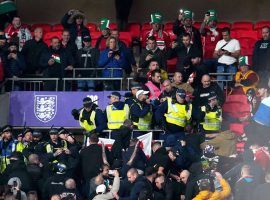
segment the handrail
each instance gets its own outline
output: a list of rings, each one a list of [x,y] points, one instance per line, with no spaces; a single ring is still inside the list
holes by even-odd
[[[63,80],[63,90],[64,92],[66,88],[65,87],[65,82],[68,81],[72,81],[87,80],[85,81],[90,80],[95,80],[93,81],[97,80],[108,81],[112,80],[111,81],[115,80],[119,80],[121,82],[120,85],[120,90],[122,90],[123,84],[123,78],[65,78],[61,79]]]
[[[103,69],[111,70],[113,74],[114,69],[115,70],[124,70],[121,68],[99,68],[95,67],[97,68],[73,68],[73,78],[76,78],[76,71],[96,71],[94,70],[98,71],[105,70]],[[96,75],[97,77],[97,74]]]

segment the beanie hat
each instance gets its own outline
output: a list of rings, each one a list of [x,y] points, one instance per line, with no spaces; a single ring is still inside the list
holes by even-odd
[[[21,189],[22,184],[20,178],[16,177],[11,177],[13,178],[10,178],[7,185],[11,186],[15,185],[14,184],[15,181],[17,185],[19,189],[20,187]]]
[[[183,11],[183,20],[185,20],[189,18],[189,19],[193,20],[193,16],[194,16],[193,12],[190,10],[186,9],[184,10]]]
[[[239,67],[242,66],[250,66],[248,58],[248,56],[240,56],[239,61]]]
[[[110,21],[110,20],[106,18],[102,18],[100,22],[100,28],[101,30],[110,29],[109,27]]]
[[[150,21],[151,24],[156,23],[160,23],[161,24],[163,20],[163,16],[159,13],[158,12],[156,13],[152,13],[151,16],[151,23]]]
[[[208,23],[211,21],[217,21],[217,15],[216,11],[212,9],[213,10],[209,10],[208,9],[207,14],[209,14],[210,17],[209,18],[207,22]]]

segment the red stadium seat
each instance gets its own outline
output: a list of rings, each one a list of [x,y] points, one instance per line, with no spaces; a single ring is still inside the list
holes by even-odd
[[[95,46],[96,43],[98,38],[101,36],[101,32],[97,31],[95,32],[90,32],[91,37],[92,41],[92,46]]]
[[[260,21],[256,23],[255,22],[254,29],[254,30],[258,30],[257,31],[261,29],[265,26],[266,26],[270,27],[270,21]]]
[[[51,32],[45,33],[44,37],[43,38],[44,42],[49,46],[50,46],[51,40],[53,37],[58,37],[60,40],[62,37],[62,32],[60,31],[56,31],[58,32]]]
[[[253,38],[245,37],[240,37],[242,38],[238,38],[238,39],[240,43],[241,49],[241,55],[246,56],[252,56],[254,47],[256,42],[257,41]]]
[[[142,26],[142,31],[146,31],[147,29],[147,31],[152,29],[152,27],[150,23],[144,23]]]
[[[138,39],[140,36],[140,30],[141,28],[139,23],[129,23],[128,30],[130,32],[133,39]]]
[[[117,29],[117,24],[115,23],[110,23],[109,26],[111,30],[113,29]]]
[[[167,22],[164,26],[164,30],[168,31],[169,30],[173,30],[173,22]]]
[[[231,28],[231,23],[227,22],[218,22],[217,25],[217,27],[221,29],[226,27]]]
[[[201,25],[202,22],[195,22],[193,25],[195,28],[200,29]]]
[[[32,28],[31,30],[31,25],[24,23],[23,22],[22,26],[27,27],[31,32]]]
[[[231,33],[231,37],[238,39],[241,38],[252,38],[256,40],[257,40],[258,36],[258,35],[257,31],[251,30],[232,30]]]
[[[130,32],[122,32],[118,33],[120,34],[120,40],[124,42],[127,46],[127,47],[131,47],[132,41],[132,37]]]
[[[235,134],[240,135],[244,134],[244,126],[246,125],[239,123],[231,123],[230,126],[230,130],[235,133]]]
[[[62,24],[56,24],[52,26],[52,31],[54,32],[59,31],[63,31],[64,27],[63,28]]]
[[[42,28],[44,33],[47,33],[51,31],[51,25],[50,24],[42,23],[36,23],[38,24],[33,24],[31,27],[31,31],[34,31],[36,29],[34,28],[41,27]]]
[[[251,22],[247,22],[244,21],[240,22],[234,22],[232,26],[232,30],[253,30],[253,23]]]
[[[93,32],[97,31],[97,27],[96,24],[93,23],[89,23],[85,26],[90,30],[88,31]]]

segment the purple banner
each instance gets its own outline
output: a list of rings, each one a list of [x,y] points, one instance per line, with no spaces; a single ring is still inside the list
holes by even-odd
[[[49,127],[53,125],[59,127],[57,126],[72,127],[79,127],[79,122],[75,120],[71,114],[72,109],[78,109],[82,107],[82,101],[86,96],[90,97],[93,101],[98,100],[95,102],[103,111],[108,104],[109,100],[107,97],[111,92],[107,91],[105,92],[11,92],[10,97],[10,102],[9,121],[10,125],[15,126],[23,126],[26,122],[26,126]],[[119,92],[124,95],[125,91],[124,91]]]

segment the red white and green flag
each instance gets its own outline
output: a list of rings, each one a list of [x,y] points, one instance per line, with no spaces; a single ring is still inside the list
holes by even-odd
[[[52,57],[53,58],[55,62],[60,64],[61,62],[60,55],[56,54],[53,54]]]

